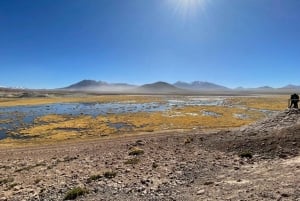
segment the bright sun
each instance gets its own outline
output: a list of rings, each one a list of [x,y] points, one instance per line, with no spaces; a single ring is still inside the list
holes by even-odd
[[[204,7],[208,0],[168,0],[169,4],[174,8],[175,13],[180,15],[184,17],[185,17],[196,14],[199,10],[200,8],[203,12],[204,11]]]

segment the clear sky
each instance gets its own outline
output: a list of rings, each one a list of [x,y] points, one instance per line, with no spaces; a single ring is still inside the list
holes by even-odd
[[[90,79],[111,82],[125,82],[133,84],[143,84],[158,81],[164,81],[173,83],[179,80],[188,82],[197,80],[212,82],[230,87],[254,87],[268,85],[275,87],[291,84],[300,85],[300,0],[295,0],[0,0],[0,86],[21,86],[31,88],[53,88],[66,86],[83,79]]]

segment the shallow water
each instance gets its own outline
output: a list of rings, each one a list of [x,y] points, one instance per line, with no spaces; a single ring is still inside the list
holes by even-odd
[[[32,124],[35,118],[51,114],[64,115],[72,115],[76,116],[81,115],[89,115],[95,117],[99,115],[115,114],[128,113],[145,112],[149,112],[162,111],[167,109],[167,106],[156,103],[132,104],[134,103],[106,103],[102,104],[96,103],[65,103],[63,104],[60,103],[56,104],[41,105],[31,106],[26,106],[4,107],[0,107],[0,139],[5,138],[8,131],[17,129],[26,125]]]
[[[172,99],[168,100],[168,105],[173,106],[221,106],[225,104],[224,100],[226,99],[222,98],[216,98],[202,97],[198,97],[190,96],[192,97],[187,97],[183,99]]]
[[[116,114],[128,113],[147,112],[165,111],[174,107],[181,107],[195,105],[223,105],[224,99],[220,98],[213,98],[186,97],[181,99],[176,99],[166,100],[166,103],[158,103],[154,102],[150,103],[134,103],[130,102],[114,103],[61,103],[41,105],[29,106],[0,107],[0,139],[3,139],[7,137],[7,133],[11,131],[16,130],[19,128],[25,127],[33,123],[36,118],[47,115],[51,114],[64,115],[72,115],[76,116],[81,115],[89,115],[95,117],[99,115]],[[118,124],[109,126],[119,129],[127,126],[124,124]]]

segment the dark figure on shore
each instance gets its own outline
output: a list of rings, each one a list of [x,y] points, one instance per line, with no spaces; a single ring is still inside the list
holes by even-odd
[[[298,108],[299,96],[296,94],[292,94],[290,99],[290,103],[289,108]]]

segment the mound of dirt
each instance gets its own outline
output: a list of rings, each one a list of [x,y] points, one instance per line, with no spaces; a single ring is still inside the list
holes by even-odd
[[[250,157],[257,154],[261,158],[272,158],[277,157],[284,158],[297,155],[300,150],[300,110],[296,109],[291,109],[277,114],[274,116],[248,126],[240,128],[241,129],[230,131],[222,131],[214,135],[207,136],[205,144],[209,147],[226,152],[234,152],[242,156],[247,155]]]

